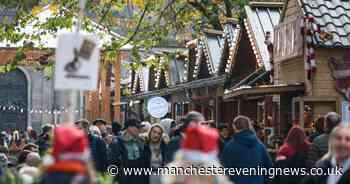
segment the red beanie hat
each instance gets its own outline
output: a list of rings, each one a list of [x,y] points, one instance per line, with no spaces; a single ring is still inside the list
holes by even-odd
[[[213,128],[210,128],[202,126],[195,125],[191,125],[187,128],[186,132],[186,136],[183,140],[181,144],[181,150],[180,150],[183,154],[185,159],[187,159],[191,161],[200,161],[215,160],[217,159],[218,149],[219,134],[217,130]]]
[[[78,129],[72,126],[61,126],[54,129],[53,154],[52,152],[52,154],[54,158],[56,161],[61,160],[77,160],[85,162],[89,160],[90,152],[89,154],[88,140],[86,135],[84,131]]]

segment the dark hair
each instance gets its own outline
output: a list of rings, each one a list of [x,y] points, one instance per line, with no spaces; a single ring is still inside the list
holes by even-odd
[[[323,132],[324,134],[325,124],[325,118],[323,117],[321,117],[317,119],[314,124],[314,127],[316,131],[322,134]]]
[[[30,153],[32,153],[30,152],[32,151],[24,150],[20,152],[17,159],[17,164],[20,164],[25,163],[27,155]]]
[[[221,124],[218,126],[218,130],[221,131],[226,128],[227,128],[229,127],[225,124]]]
[[[33,148],[37,150],[39,149],[39,146],[35,144],[31,143],[27,143],[29,144],[24,145],[23,150],[33,151],[32,150]]]
[[[32,139],[36,140],[38,136],[36,131],[35,130],[31,130],[29,135],[31,139]]]
[[[325,115],[326,130],[324,131],[328,134],[332,132],[331,131],[341,122],[341,117],[335,112],[330,112]]]
[[[52,125],[46,124],[42,127],[42,134],[45,134],[49,132],[53,129]]]
[[[237,116],[233,121],[232,125],[235,125],[235,128],[238,130],[247,130],[252,128],[251,123],[251,121],[248,117],[240,115],[241,116]]]
[[[101,123],[105,125],[108,123],[103,119],[97,119],[95,120],[91,123],[95,126],[99,123]]]
[[[81,119],[79,120],[74,123],[75,125],[79,125],[85,129],[88,129],[89,125],[90,127],[90,122],[88,120],[84,119]]]
[[[126,120],[126,121],[124,125],[124,129],[129,128],[127,127],[133,126],[140,127],[141,125],[140,126],[141,122],[137,119],[130,119]]]
[[[122,129],[122,125],[119,123],[115,121],[114,122],[113,121],[111,125],[112,129],[112,133],[115,135],[119,135],[118,134],[121,130]]]
[[[184,123],[182,127],[182,131],[184,131],[192,121],[204,121],[204,116],[200,113],[196,111],[192,111],[188,113],[187,113],[186,117],[183,120]]]

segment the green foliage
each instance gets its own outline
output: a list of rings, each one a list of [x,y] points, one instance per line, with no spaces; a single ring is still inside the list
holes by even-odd
[[[89,20],[86,16],[82,22],[82,27],[89,32],[93,32],[91,19],[96,22],[102,25],[108,30],[113,30],[116,28],[122,28],[125,32],[122,38],[115,39],[108,45],[104,45],[104,57],[109,60],[113,60],[117,55],[120,48],[128,43],[132,44],[135,47],[131,50],[134,68],[140,67],[141,59],[139,51],[146,52],[156,46],[165,45],[171,40],[176,40],[178,44],[183,44],[186,40],[193,39],[200,30],[201,26],[211,27],[215,29],[221,29],[220,16],[230,17],[239,15],[242,12],[232,12],[235,6],[240,6],[241,11],[248,0],[143,0],[130,0],[134,6],[127,5],[124,0],[95,0],[93,1],[87,1],[85,9],[90,16]],[[11,0],[0,0],[0,8],[9,9],[15,9],[17,13],[12,21],[6,16],[0,24],[0,41],[7,41],[16,43],[24,39],[31,40],[40,40],[41,35],[48,33],[53,33],[62,28],[71,28],[73,25],[73,16],[78,14],[78,0],[19,0],[15,1]],[[49,4],[49,8],[55,15],[49,18],[43,23],[36,23],[34,27],[42,30],[30,35],[21,32],[22,28],[36,20],[36,15],[42,11],[44,6]],[[124,12],[129,7],[136,7],[131,11],[131,16],[124,19],[128,22],[119,23],[116,20],[116,14]],[[12,68],[13,64],[6,67],[0,67],[0,72],[6,71]],[[51,73],[52,66],[46,66],[43,73]]]

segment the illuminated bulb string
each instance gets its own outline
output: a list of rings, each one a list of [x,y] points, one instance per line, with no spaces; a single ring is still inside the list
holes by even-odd
[[[66,112],[70,112],[77,113],[85,111],[81,109],[71,110],[65,109],[63,106],[62,108],[56,109],[32,109],[28,110],[28,113],[31,114],[60,114]],[[4,112],[13,113],[25,113],[27,111],[26,109],[22,107],[18,107],[11,105],[12,106],[0,105],[0,111]]]

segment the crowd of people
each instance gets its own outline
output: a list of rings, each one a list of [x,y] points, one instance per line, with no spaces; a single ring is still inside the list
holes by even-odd
[[[341,121],[341,117],[336,112],[331,112],[315,121],[315,130],[311,135],[307,136],[303,128],[298,125],[294,125],[290,129],[282,144],[278,149],[275,157],[271,157],[259,133],[260,129],[246,116],[236,116],[232,122],[217,125],[212,121],[206,121],[201,113],[191,111],[180,122],[169,118],[162,119],[159,123],[151,123],[134,119],[127,119],[122,127],[118,122],[108,123],[102,119],[98,119],[92,122],[83,119],[70,124],[63,124],[55,127],[49,124],[43,126],[40,135],[30,127],[24,132],[15,131],[11,132],[2,131],[0,135],[0,184],[91,184],[98,183],[105,184],[109,183],[130,184],[188,184],[192,183],[211,184],[325,184],[350,184],[350,124]],[[128,175],[122,172],[112,176],[108,171],[111,165],[116,166],[121,172],[123,168],[151,168],[155,170],[164,166],[183,168],[192,166],[201,167],[208,167],[212,166],[230,168],[319,168],[325,171],[322,175],[273,175],[245,175],[241,174],[229,175],[187,175],[183,173],[178,175],[155,175],[139,174]],[[327,173],[328,168],[342,167],[342,175]]]

